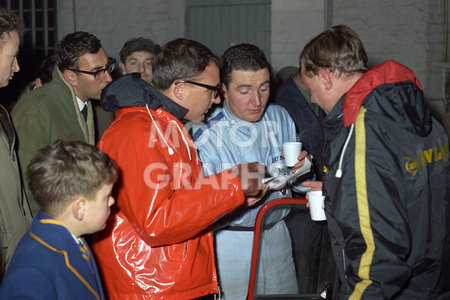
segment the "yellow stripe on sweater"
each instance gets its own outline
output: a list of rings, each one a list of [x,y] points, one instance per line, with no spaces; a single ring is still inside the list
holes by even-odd
[[[361,107],[355,123],[355,167],[356,189],[358,210],[360,229],[366,246],[366,250],[362,255],[358,272],[361,281],[357,283],[352,294],[350,295],[349,299],[360,299],[366,289],[373,282],[370,278],[370,269],[375,249],[374,239],[370,220],[369,205],[367,196],[366,165],[366,144],[365,117],[366,109]]]

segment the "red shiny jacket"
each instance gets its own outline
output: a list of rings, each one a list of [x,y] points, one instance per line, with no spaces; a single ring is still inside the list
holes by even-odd
[[[97,262],[102,274],[107,295],[111,299],[190,299],[217,292],[217,277],[215,267],[212,235],[210,225],[218,218],[244,203],[244,198],[239,179],[228,171],[212,176],[202,177],[201,168],[192,140],[180,122],[173,116],[160,108],[156,110],[149,110],[145,107],[119,108],[115,121],[103,136],[98,147],[115,160],[121,172],[121,177],[117,185],[116,212],[111,215],[105,230],[97,234],[93,247]]]

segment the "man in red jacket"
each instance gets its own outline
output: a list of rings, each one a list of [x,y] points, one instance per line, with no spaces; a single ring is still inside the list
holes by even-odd
[[[93,247],[104,281],[107,295],[111,299],[190,299],[218,292],[218,286],[214,258],[213,243],[210,225],[219,218],[243,204],[252,205],[263,196],[260,173],[264,172],[262,165],[255,163],[241,165],[213,176],[203,177],[195,148],[183,122],[188,121],[201,121],[212,104],[219,102],[219,75],[218,60],[208,48],[194,41],[183,39],[177,39],[166,44],[153,61],[153,87],[144,82],[138,74],[126,75],[106,87],[102,94],[101,105],[107,110],[116,111],[116,119],[103,136],[98,147],[116,161],[121,173],[117,197],[117,211],[112,216],[106,230],[99,236]]]

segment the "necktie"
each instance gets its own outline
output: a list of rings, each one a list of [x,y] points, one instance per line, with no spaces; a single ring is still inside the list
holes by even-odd
[[[79,239],[79,249],[83,258],[85,259],[88,264],[90,270],[93,275],[95,276],[95,273],[91,258],[90,253],[85,243],[82,239]],[[98,284],[97,287],[98,289]],[[97,285],[97,282],[96,283]]]
[[[92,273],[93,274],[94,274],[94,270],[93,268],[91,259],[89,251],[85,243],[80,239],[79,242],[79,249],[81,253],[83,258],[85,259],[88,264],[89,267]]]
[[[79,243],[79,249],[81,252],[84,259],[91,265],[90,254],[88,250],[86,245],[85,245],[83,241],[80,240]]]
[[[83,110],[82,108],[81,113],[85,121],[87,120],[87,105],[84,105]]]

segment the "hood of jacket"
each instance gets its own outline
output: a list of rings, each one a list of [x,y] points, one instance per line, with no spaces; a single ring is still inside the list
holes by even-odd
[[[379,113],[395,122],[400,127],[405,130],[409,131],[420,136],[426,135],[431,129],[431,117],[428,104],[424,96],[422,87],[412,70],[402,65],[395,61],[391,60],[376,66],[364,74],[346,94],[342,110],[343,114],[344,127],[355,123],[360,107],[363,106],[369,111],[375,113]]]
[[[188,111],[187,109],[179,105],[140,78],[140,73],[134,73],[122,76],[118,79],[110,83],[102,90],[100,102],[101,105],[104,110],[114,112],[120,108],[125,107],[148,106],[149,108],[154,110],[160,107],[173,115],[178,119],[182,119]]]
[[[391,60],[378,65],[366,72],[338,102],[326,118],[323,124],[329,134],[334,135],[339,129],[338,123],[343,122],[345,127],[350,127],[348,134],[340,155],[338,167],[335,176],[339,178],[342,176],[342,165],[345,153],[349,142],[353,134],[355,121],[362,106],[367,110],[367,114],[373,115],[377,115],[390,121],[401,129],[412,133],[419,136],[426,136],[432,128],[432,121],[428,104],[424,96],[421,84],[411,70],[395,61]]]

